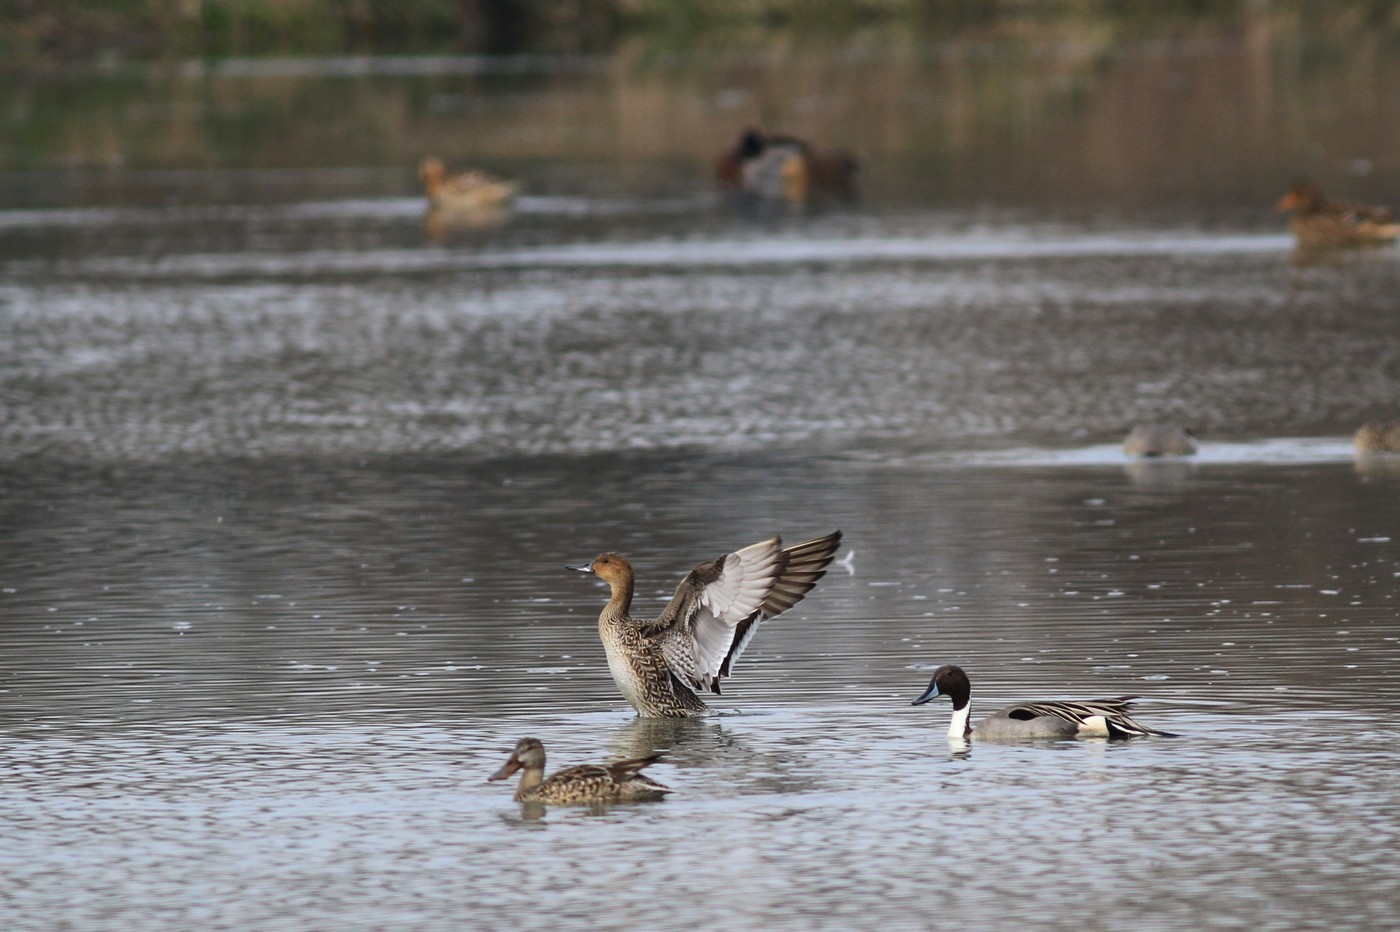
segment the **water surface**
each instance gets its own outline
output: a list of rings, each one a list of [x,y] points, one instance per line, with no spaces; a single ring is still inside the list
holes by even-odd
[[[736,218],[691,163],[637,150],[616,161],[542,157],[521,143],[533,187],[511,215],[465,229],[428,227],[405,168],[229,167],[56,172],[46,200],[12,172],[0,184],[0,686],[5,928],[681,928],[714,920],[772,928],[928,926],[1374,928],[1390,923],[1400,902],[1396,849],[1400,623],[1400,468],[1388,458],[1355,459],[1349,434],[1400,398],[1400,267],[1393,249],[1322,258],[1298,255],[1251,181],[1236,199],[1213,199],[1253,150],[1175,204],[1144,181],[1122,197],[1079,186],[1070,200],[1024,196],[1023,180],[940,195],[908,152],[872,164],[870,198],[855,209],[804,217]],[[802,604],[761,631],[704,721],[638,721],[608,677],[594,623],[606,592],[562,566],[617,548],[639,567],[638,609],[658,609],[689,566],[777,531],[790,541],[843,529],[843,560]],[[909,706],[943,661],[969,669],[976,715],[1011,700],[1140,694],[1142,719],[1182,738],[1021,746],[949,744],[945,705]],[[546,741],[552,766],[664,751],[653,775],[678,791],[661,804],[529,812],[486,778],[526,734]],[[1116,444],[1139,419],[1190,423],[1203,442],[1192,461],[1128,462]],[[1090,125],[1126,90],[1123,66],[1082,81]],[[1190,49],[1177,66],[1241,60]],[[1056,141],[1071,151],[1081,119]],[[486,102],[517,114],[520,97]]]

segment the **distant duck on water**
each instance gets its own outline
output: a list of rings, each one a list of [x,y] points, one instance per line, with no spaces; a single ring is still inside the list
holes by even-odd
[[[419,165],[419,177],[431,206],[440,209],[468,211],[500,208],[510,203],[518,192],[518,184],[478,170],[449,175],[442,161],[436,158],[426,158]]]
[[[1123,449],[1127,455],[1147,458],[1194,455],[1198,450],[1198,442],[1191,428],[1173,424],[1138,424],[1131,429],[1123,443]]]
[[[1362,425],[1355,434],[1353,440],[1354,446],[1358,454],[1377,454],[1400,453],[1400,421],[1371,421]]]
[[[718,159],[716,167],[717,178],[722,188],[748,197],[800,206],[816,202],[850,202],[857,195],[856,180],[860,160],[850,153],[838,150],[819,151],[805,140],[781,134],[766,134],[755,128],[748,128],[741,135],[737,143]]]
[[[1400,224],[1389,209],[1327,199],[1318,185],[1303,181],[1290,189],[1275,205],[1279,212],[1292,212],[1291,227],[1300,247],[1320,248],[1377,245],[1393,242],[1400,234]]]
[[[611,674],[624,697],[642,717],[684,717],[706,713],[707,707],[696,691],[720,692],[720,680],[730,675],[738,658],[763,622],[797,605],[824,575],[841,541],[840,531],[785,548],[777,536],[697,565],[681,582],[671,600],[653,620],[630,615],[634,589],[634,569],[621,553],[604,552],[588,563],[566,568],[596,575],[610,585],[611,598],[600,615],[598,625]]]
[[[1126,697],[1089,701],[1049,701],[1020,703],[1004,707],[983,718],[974,728],[969,722],[971,686],[967,674],[957,665],[943,665],[936,670],[927,690],[913,701],[912,705],[921,705],[937,697],[949,696],[953,710],[947,737],[956,739],[975,738],[986,740],[1059,739],[1082,737],[1124,738],[1143,736],[1173,736],[1140,724],[1129,716],[1131,702],[1138,697]]]
[[[641,774],[641,770],[660,759],[660,754],[599,765],[575,765],[544,778],[545,754],[543,744],[536,738],[523,738],[518,741],[509,759],[487,782],[504,780],[519,770],[523,772],[514,796],[515,801],[558,805],[642,801],[662,799],[671,789]]]

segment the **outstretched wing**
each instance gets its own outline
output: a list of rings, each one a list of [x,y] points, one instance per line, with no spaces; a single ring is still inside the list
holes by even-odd
[[[660,646],[667,663],[682,681],[693,687],[719,693],[719,678],[729,675],[732,666],[762,621],[789,609],[803,598],[825,571],[840,541],[840,531],[784,550],[778,537],[763,541],[696,567],[684,580],[658,621]]]
[[[731,646],[719,670],[719,676],[729,676],[733,666],[756,633],[761,622],[784,612],[796,605],[825,573],[840,544],[841,534],[839,530],[826,536],[801,543],[782,551],[787,560],[784,570],[757,613],[743,620],[736,628]],[[717,683],[714,692],[719,692]]]
[[[696,567],[682,582],[673,598],[657,621],[664,627],[658,639],[666,662],[682,681],[695,688],[712,689],[721,666],[733,643],[735,630],[744,621],[758,612],[780,577],[785,562],[780,539],[775,537],[749,546]]]

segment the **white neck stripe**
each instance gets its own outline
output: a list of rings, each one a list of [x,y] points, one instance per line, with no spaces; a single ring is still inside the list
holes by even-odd
[[[968,732],[968,722],[970,714],[970,701],[960,709],[953,709],[948,734],[950,738],[964,739]]]

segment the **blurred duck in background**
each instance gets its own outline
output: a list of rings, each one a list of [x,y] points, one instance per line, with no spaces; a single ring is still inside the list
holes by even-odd
[[[442,242],[455,232],[487,230],[501,225],[509,216],[511,205],[519,190],[518,183],[500,178],[479,170],[449,175],[442,161],[436,158],[426,158],[419,165],[419,177],[430,205],[424,221],[425,234],[434,242]]]
[[[1357,431],[1353,439],[1355,449],[1358,454],[1400,453],[1400,422],[1394,421],[1388,422],[1372,421],[1364,424]]]
[[[1148,458],[1194,455],[1198,449],[1197,439],[1190,428],[1172,424],[1140,424],[1133,427],[1124,440],[1123,447],[1125,455]]]
[[[1393,242],[1400,234],[1400,225],[1390,210],[1328,199],[1317,185],[1309,182],[1301,182],[1291,189],[1275,204],[1278,211],[1292,213],[1291,228],[1300,246],[1307,248],[1325,248],[1374,245]]]
[[[756,128],[748,128],[742,133],[738,142],[718,159],[716,168],[717,178],[722,189],[737,196],[742,207],[756,204],[785,205],[796,208],[825,203],[854,201],[857,195],[856,178],[860,162],[852,153],[836,150],[820,152],[804,140],[780,134],[765,134]]]
[[[448,174],[442,161],[436,158],[426,158],[419,165],[419,177],[431,206],[438,209],[468,211],[477,210],[486,211],[506,207],[518,194],[518,183],[496,177],[480,170],[474,170],[458,174]]]

